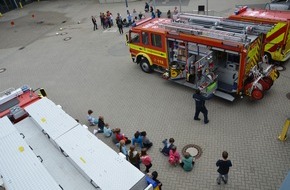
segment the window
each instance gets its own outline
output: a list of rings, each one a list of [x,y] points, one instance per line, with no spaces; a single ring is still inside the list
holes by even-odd
[[[151,35],[152,45],[156,47],[162,48],[162,40],[161,35],[156,34],[153,34]]]
[[[142,42],[144,45],[148,45],[149,43],[149,36],[147,32],[142,32]]]
[[[234,54],[228,53],[228,60],[229,62],[238,63],[240,62],[240,57],[241,56],[237,55]]]
[[[131,40],[130,39],[131,43],[140,43],[140,34],[138,33],[131,32],[131,36],[130,34]]]

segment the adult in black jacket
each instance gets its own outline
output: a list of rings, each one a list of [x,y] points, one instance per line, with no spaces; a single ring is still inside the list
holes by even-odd
[[[193,99],[195,99],[196,108],[195,117],[194,115],[194,120],[200,120],[199,115],[200,112],[202,112],[204,116],[204,123],[207,124],[209,122],[208,117],[208,111],[205,106],[205,100],[208,100],[212,98],[213,96],[213,94],[211,94],[207,96],[203,96],[200,91],[201,90],[197,89],[195,94],[193,94]]]

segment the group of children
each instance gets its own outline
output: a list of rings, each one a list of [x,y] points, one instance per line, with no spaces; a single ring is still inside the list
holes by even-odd
[[[177,151],[177,147],[174,144],[175,140],[172,138],[170,138],[169,141],[166,139],[161,142],[165,145],[164,146],[160,151],[162,153],[166,156],[168,156],[168,161],[171,165],[175,166],[180,165],[184,170],[185,171],[191,171],[195,163],[194,158],[187,152],[184,153],[184,157],[181,159],[180,153]]]
[[[123,154],[130,163],[140,170],[140,164],[142,163],[145,167],[146,168],[144,172],[148,174],[157,184],[158,185],[160,190],[161,190],[162,183],[157,179],[158,173],[155,171],[150,174],[149,170],[152,166],[152,159],[150,155],[148,155],[147,150],[153,146],[153,143],[148,139],[146,131],[141,131],[143,132],[136,131],[134,135],[131,140],[125,135],[121,133],[121,129],[119,128],[111,129],[109,128],[109,124],[104,122],[104,118],[103,116],[99,116],[98,120],[92,116],[93,112],[92,110],[88,110],[88,112],[87,119],[91,127],[92,126],[98,126],[98,129],[96,129],[92,132],[95,134],[99,133],[103,133],[105,137],[111,137],[111,138],[113,142],[118,148],[119,152]],[[137,152],[136,146],[139,146],[141,148],[141,152]],[[127,145],[131,144],[129,149],[128,151],[126,145]]]
[[[149,170],[152,166],[152,160],[151,156],[147,154],[147,150],[153,146],[153,143],[148,139],[146,131],[141,131],[143,132],[136,131],[131,141],[125,134],[121,134],[121,128],[110,129],[109,124],[104,122],[104,116],[99,116],[98,120],[92,116],[93,111],[88,109],[87,119],[91,126],[95,126],[97,125],[99,129],[93,131],[94,134],[103,133],[105,137],[111,137],[114,144],[119,148],[119,152],[125,155],[126,159],[133,165],[140,170],[140,163],[144,164],[145,168],[145,173],[149,173]],[[167,156],[168,156],[168,161],[171,165],[175,166],[180,165],[184,171],[191,171],[195,163],[195,158],[189,154],[191,153],[185,152],[183,158],[181,158],[180,154],[177,150],[177,148],[174,144],[175,141],[173,137],[168,140],[166,139],[162,141],[163,145],[163,148],[160,148],[160,152]],[[225,150],[222,154],[223,159],[216,162],[216,166],[218,167],[218,171],[219,175],[217,179],[217,184],[221,184],[221,180],[226,184],[228,180],[228,175],[229,169],[232,165],[231,161],[226,158],[228,158],[228,154]],[[162,183],[156,179],[158,174],[155,170],[152,174],[149,174],[153,180],[154,175],[161,190]],[[137,151],[136,146],[138,146],[142,149],[140,153]],[[127,150],[126,144],[131,144],[129,150]]]

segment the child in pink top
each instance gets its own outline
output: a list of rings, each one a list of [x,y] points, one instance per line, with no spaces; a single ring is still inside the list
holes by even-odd
[[[151,164],[152,160],[151,157],[148,155],[146,151],[148,150],[145,148],[144,147],[141,151],[141,156],[140,158],[142,162],[145,166],[146,168],[145,172],[148,173],[149,173],[149,170],[152,166],[152,162]]]
[[[180,159],[180,155],[178,151],[175,149],[177,149],[176,146],[173,146],[171,150],[169,152],[169,162],[170,164],[175,166],[179,164]]]

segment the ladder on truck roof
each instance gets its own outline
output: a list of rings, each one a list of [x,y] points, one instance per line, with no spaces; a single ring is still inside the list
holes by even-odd
[[[210,28],[215,28],[219,30],[248,34],[255,35],[260,35],[261,33],[266,34],[267,32],[273,28],[273,25],[267,24],[260,24],[248,22],[239,21],[235,21],[221,17],[212,16],[204,15],[200,15],[189,13],[179,13],[177,19],[178,17],[178,21]]]
[[[204,26],[200,26],[185,24],[186,23],[171,22],[173,23],[159,24],[159,26],[160,26],[170,31],[168,32],[174,34],[181,32],[189,34],[194,34],[192,35],[207,37],[215,39],[223,40],[233,42],[243,43],[247,43],[251,42],[251,40],[247,38],[247,35],[238,33],[223,31],[214,29],[206,28],[202,27]]]

